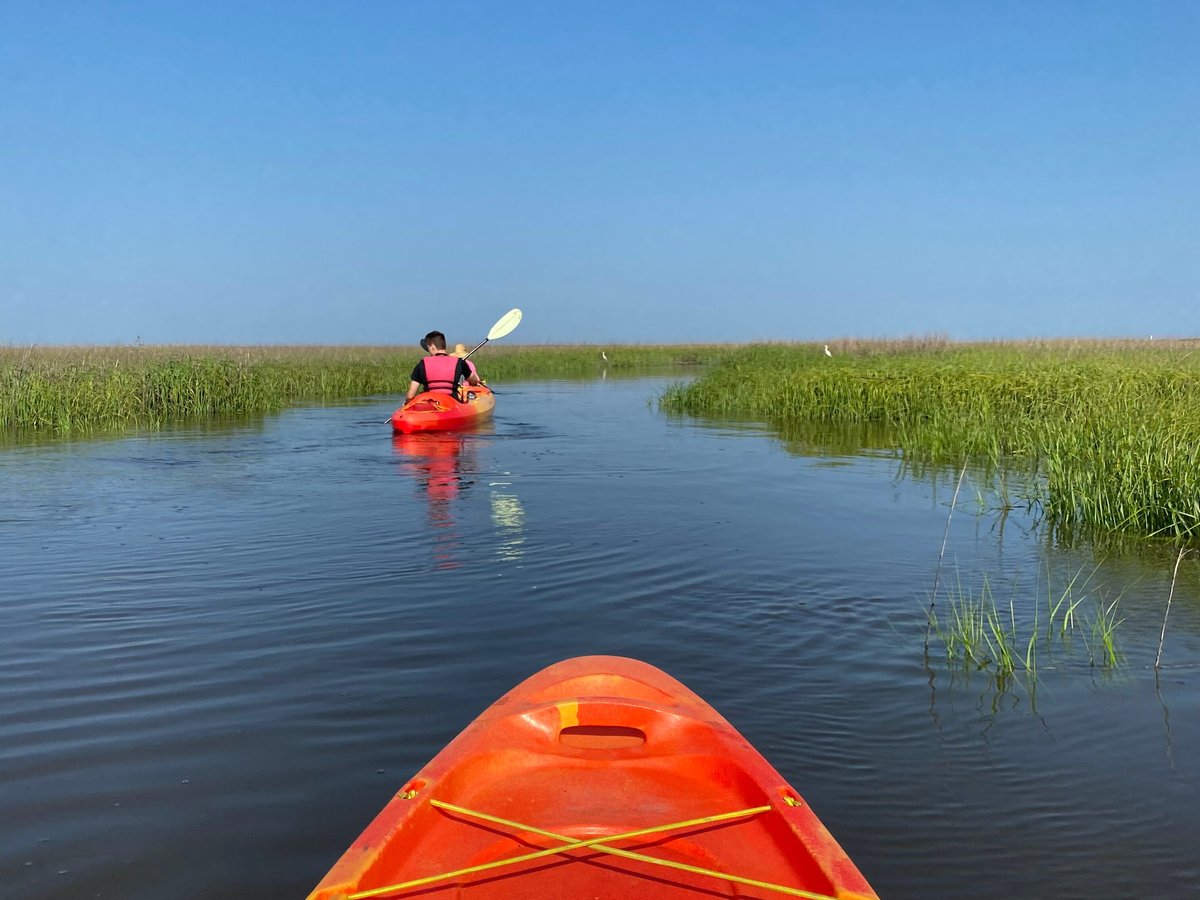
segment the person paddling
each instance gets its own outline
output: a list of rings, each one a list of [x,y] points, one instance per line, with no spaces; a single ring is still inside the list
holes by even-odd
[[[445,335],[439,331],[430,331],[421,342],[429,354],[418,362],[412,371],[410,385],[405,398],[409,401],[420,392],[423,386],[429,391],[457,395],[457,386],[463,381],[474,386],[480,384],[480,379],[473,371],[468,361],[447,353]]]

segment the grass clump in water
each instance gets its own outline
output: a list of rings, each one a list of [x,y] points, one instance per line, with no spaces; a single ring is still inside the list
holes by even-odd
[[[999,690],[1007,690],[1018,676],[1036,680],[1039,666],[1059,648],[1071,653],[1075,635],[1082,635],[1090,667],[1113,670],[1124,661],[1117,642],[1117,630],[1122,621],[1117,614],[1120,597],[1107,602],[1088,587],[1091,575],[1080,584],[1081,568],[1057,594],[1047,586],[1044,622],[1040,603],[1032,604],[1032,621],[1018,612],[1018,592],[1015,584],[1007,603],[997,603],[989,580],[985,575],[976,591],[965,588],[960,580],[948,590],[941,619],[932,604],[927,613],[932,631],[941,642],[948,662],[964,670],[989,672]],[[1086,603],[1087,612],[1081,614],[1080,605]]]

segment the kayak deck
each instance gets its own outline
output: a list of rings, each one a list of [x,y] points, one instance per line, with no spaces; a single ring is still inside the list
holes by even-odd
[[[482,421],[491,415],[495,405],[495,395],[485,385],[471,387],[468,395],[470,399],[464,402],[446,393],[434,392],[422,392],[394,412],[391,420],[394,431],[398,433],[414,433],[424,431],[453,430],[468,427]]]
[[[312,893],[309,900],[394,896],[497,898],[594,898],[804,897],[875,898],[868,883],[802,799],[718,713],[676,681],[646,663],[614,657],[586,657],[557,664],[528,679],[487,710],[398,792]]]

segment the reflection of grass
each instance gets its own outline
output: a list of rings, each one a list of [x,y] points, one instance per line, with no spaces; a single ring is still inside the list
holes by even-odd
[[[860,345],[826,358],[819,347],[755,346],[732,353],[697,380],[669,388],[659,400],[665,409],[701,415],[727,414],[768,420],[783,428],[800,423],[888,426],[907,463],[960,463],[964,459],[1024,469],[1038,489],[1032,500],[1056,528],[1114,529],[1144,534],[1200,534],[1200,406],[1193,401],[1200,391],[1200,356],[1192,342],[1073,342],[1064,341],[965,345]]]
[[[1032,621],[1026,625],[1018,614],[1017,588],[1015,584],[1007,603],[997,603],[989,580],[985,575],[977,591],[964,587],[960,579],[947,590],[943,618],[939,618],[932,604],[927,612],[932,630],[943,644],[947,660],[963,670],[988,672],[1001,690],[1008,689],[1014,678],[1023,676],[1035,682],[1040,660],[1060,648],[1070,652],[1073,635],[1082,632],[1090,666],[1114,670],[1123,661],[1117,646],[1117,629],[1123,620],[1117,617],[1119,597],[1107,603],[1088,587],[1091,576],[1081,582],[1081,568],[1060,591],[1047,587],[1044,622],[1042,604],[1035,600],[1032,605]],[[1087,600],[1093,601],[1091,618],[1080,615],[1079,608]]]

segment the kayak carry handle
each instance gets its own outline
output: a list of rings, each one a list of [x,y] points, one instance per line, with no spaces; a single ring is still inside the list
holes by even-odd
[[[597,750],[631,749],[643,746],[647,739],[644,731],[635,727],[618,725],[573,725],[562,728],[559,733],[559,742],[574,749]]]

